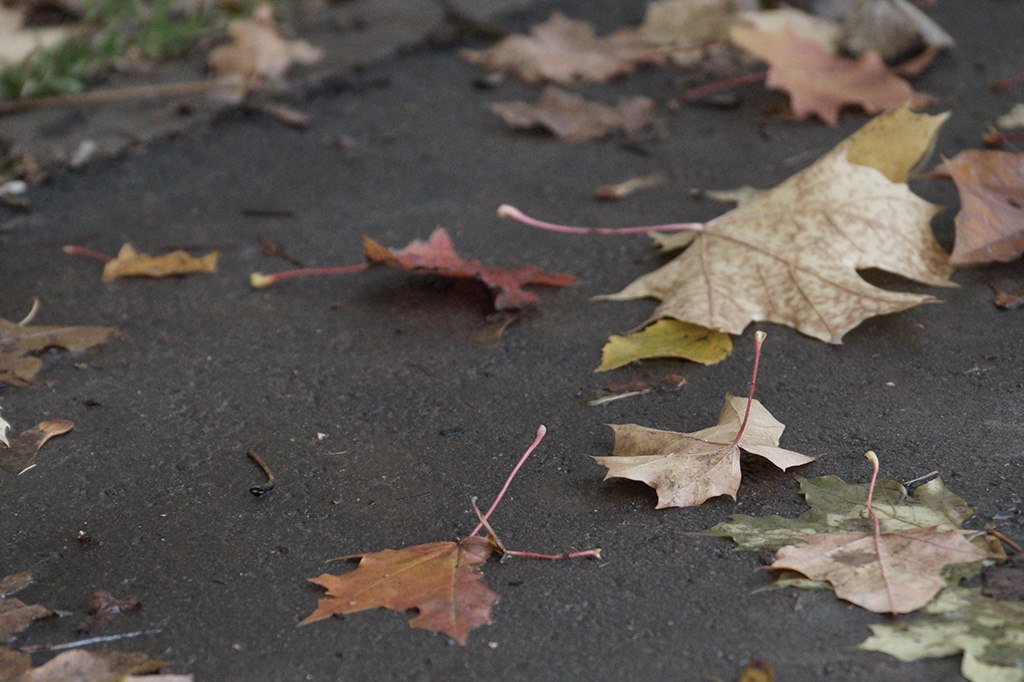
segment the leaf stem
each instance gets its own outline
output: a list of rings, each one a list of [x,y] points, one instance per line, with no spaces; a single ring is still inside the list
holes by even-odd
[[[590,234],[613,235],[645,234],[652,232],[672,232],[687,231],[702,232],[706,229],[704,223],[682,223],[627,227],[628,228],[601,228],[561,225],[540,220],[527,215],[517,208],[507,204],[502,204],[497,211],[497,215],[501,218],[511,218],[521,223],[538,229],[567,234]]]
[[[767,336],[765,332],[759,330],[755,332],[755,352],[745,412],[739,429],[734,440],[733,447],[738,446],[747,425],[752,405],[758,372],[760,354],[762,345]]]
[[[301,277],[316,276],[346,275],[361,272],[367,269],[370,264],[364,263],[354,265],[330,267],[296,269],[274,273],[268,275],[256,272],[250,274],[250,284],[252,288],[258,289],[272,285],[282,280]]]
[[[537,430],[535,438],[532,443],[524,453],[508,477],[496,498],[486,512],[482,515],[481,520],[469,535],[469,537],[473,537],[477,535],[498,505],[507,491],[512,481],[527,459],[534,451],[546,434],[546,427],[542,424]]]
[[[108,255],[89,248],[75,245],[67,245],[63,247],[63,252],[69,255],[82,256],[94,259],[106,263],[115,259]]]
[[[876,454],[872,451],[867,451],[865,456],[873,466],[873,471],[866,501],[866,507],[873,520],[874,527],[873,536],[875,548],[878,559],[880,571],[892,612],[896,612],[896,604],[886,572],[881,550],[880,521],[872,506],[873,495],[880,466]]]
[[[731,90],[743,86],[762,83],[766,80],[767,72],[750,73],[708,83],[685,90],[680,94],[680,99],[684,101],[692,101],[710,95]]]

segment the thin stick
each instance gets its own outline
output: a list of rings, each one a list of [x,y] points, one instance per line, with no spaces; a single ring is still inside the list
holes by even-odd
[[[30,310],[28,313],[17,325],[23,327],[29,324],[36,316],[40,308],[40,301],[38,298],[33,296]]]
[[[761,348],[766,337],[766,333],[760,330],[755,333],[755,352],[747,401],[745,412],[740,427],[734,440],[733,447],[737,447],[745,430],[750,414],[757,378]]]
[[[554,555],[511,550],[506,550],[505,554],[509,556],[516,556],[526,558],[549,560],[562,560],[576,558],[591,557],[600,559],[602,550],[598,548],[593,549]]]
[[[985,530],[989,534],[996,538],[1019,553],[1024,553],[1024,548],[1020,545],[1002,533],[995,529],[992,525],[988,525]]]
[[[252,288],[264,288],[282,280],[294,278],[313,276],[344,275],[361,272],[369,266],[366,262],[354,265],[331,267],[297,269],[270,274],[254,273],[250,274],[250,284]]]
[[[477,535],[496,508],[507,491],[512,481],[527,459],[534,451],[546,434],[546,427],[542,424],[537,430],[534,441],[524,453],[513,469],[496,498],[483,516],[478,524],[468,536],[473,537]]]
[[[252,461],[256,463],[267,478],[266,482],[261,484],[257,484],[250,487],[249,492],[255,496],[261,496],[269,492],[274,489],[276,482],[275,477],[269,467],[257,453],[250,450],[245,453]]]
[[[891,590],[891,586],[887,577],[881,549],[880,522],[878,517],[873,508],[872,504],[873,494],[880,466],[879,461],[876,455],[873,451],[867,451],[865,456],[873,466],[873,471],[870,483],[866,502],[866,506],[873,520],[874,526],[874,531],[873,535],[875,548],[878,559],[881,576],[886,588],[886,592],[890,603],[890,609],[895,612],[895,601]]]
[[[106,263],[115,259],[108,255],[86,247],[74,245],[67,245],[63,247],[63,253],[70,255],[88,257]]]
[[[997,90],[1008,89],[1024,82],[1024,72],[1002,79],[988,82],[989,89]]]
[[[762,83],[766,80],[767,74],[766,72],[753,73],[745,74],[713,82],[687,89],[680,94],[680,99],[684,101],[690,101],[704,97],[709,95],[727,91],[743,86]]]
[[[643,234],[651,232],[672,232],[687,231],[702,232],[706,229],[704,223],[684,223],[629,227],[625,228],[597,228],[561,225],[540,220],[529,216],[511,205],[503,204],[498,208],[497,213],[500,218],[511,218],[523,224],[540,229],[555,232],[569,234],[591,234],[614,235]]]
[[[908,487],[916,483],[929,481],[939,475],[939,471],[935,470],[926,474],[904,482],[901,484],[905,487]]]
[[[205,80],[128,87],[124,88],[95,90],[72,94],[20,99],[0,102],[0,116],[7,114],[39,109],[73,107],[145,99],[163,98],[212,92],[221,90],[241,92],[242,89],[237,81]]]
[[[153,635],[162,633],[162,629],[153,629],[149,630],[142,630],[102,636],[98,636],[56,644],[35,644],[22,646],[19,650],[24,653],[34,653],[48,651],[58,651],[81,647],[93,644],[115,641],[137,637],[145,635]]]

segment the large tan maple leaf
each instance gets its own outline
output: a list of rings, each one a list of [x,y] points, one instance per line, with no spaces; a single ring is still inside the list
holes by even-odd
[[[834,149],[809,167],[779,185],[698,228],[698,234],[683,232],[657,238],[665,249],[689,248],[664,266],[635,280],[619,293],[600,297],[608,301],[652,297],[662,301],[649,321],[671,318],[738,335],[751,321],[768,321],[788,325],[814,338],[838,344],[848,331],[872,316],[897,312],[922,303],[937,302],[933,296],[890,291],[870,285],[857,271],[875,267],[923,283],[938,286],[956,286],[947,278],[952,272],[947,255],[934,238],[928,223],[940,208],[914,195],[905,184],[892,182],[877,170],[847,161],[845,145]]]

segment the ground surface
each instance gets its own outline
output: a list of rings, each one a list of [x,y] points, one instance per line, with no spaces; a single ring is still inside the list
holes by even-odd
[[[0,235],[2,316],[18,319],[31,295],[44,302],[38,323],[117,324],[124,336],[82,356],[52,355],[33,389],[0,388],[4,416],[20,430],[48,416],[75,420],[74,432],[46,446],[34,471],[1,482],[2,574],[31,568],[37,582],[20,597],[80,614],[95,588],[140,596],[144,607],[111,629],[162,628],[162,634],[116,643],[169,661],[198,680],[471,679],[733,679],[751,656],[769,660],[781,680],[957,680],[958,658],[908,664],[854,648],[882,618],[836,600],[830,593],[773,590],[755,555],[735,553],[727,540],[690,536],[736,512],[793,515],[803,509],[793,476],[747,460],[738,501],[717,498],[696,509],[654,511],[654,492],[637,482],[601,482],[603,470],[587,457],[610,452],[610,421],[689,431],[714,423],[724,393],[745,390],[752,351],[752,330],[737,340],[735,354],[716,367],[656,361],[608,375],[593,375],[604,339],[642,323],[654,303],[596,303],[590,297],[618,289],[659,262],[646,238],[580,238],[534,232],[495,218],[500,202],[564,221],[617,225],[711,218],[723,208],[690,197],[689,187],[772,186],[818,156],[867,119],[847,113],[839,128],[781,121],[772,112],[783,97],[754,88],[734,111],[689,107],[665,118],[666,137],[632,149],[613,141],[579,146],[509,132],[485,109],[488,102],[534,94],[515,82],[493,91],[473,89],[476,71],[448,50],[422,50],[372,66],[359,77],[374,86],[320,94],[300,103],[315,122],[303,132],[258,117],[232,116],[209,130],[154,145],[143,153],[63,175],[30,193],[35,212]],[[887,476],[904,481],[935,470],[977,510],[976,527],[1000,516],[997,527],[1021,542],[1024,469],[1024,317],[994,308],[987,279],[1024,280],[1022,263],[957,274],[958,289],[934,291],[944,302],[865,322],[835,348],[770,324],[758,396],[787,427],[782,445],[821,458],[798,473],[866,481],[865,449],[878,451]],[[303,580],[327,570],[328,557],[450,538],[473,528],[469,496],[490,500],[541,422],[550,433],[492,520],[508,545],[542,552],[603,547],[603,561],[489,563],[485,581],[502,595],[493,624],[473,631],[465,648],[408,626],[401,615],[377,610],[296,629],[321,592]],[[260,253],[256,239],[264,235],[311,265],[358,262],[362,233],[397,247],[441,224],[462,253],[500,264],[527,262],[580,276],[578,287],[543,293],[539,310],[510,329],[497,349],[480,349],[465,340],[483,321],[488,302],[483,292],[384,271],[250,291],[248,273],[289,267]],[[991,0],[969,4],[940,2],[930,11],[960,43],[916,84],[955,111],[937,146],[946,155],[976,144],[983,125],[1011,106],[1015,93],[989,93],[984,80],[1024,69],[1013,50],[1024,6]],[[153,252],[169,245],[229,243],[218,275],[156,282],[100,282],[98,264],[59,252],[69,240],[112,253],[126,240]],[[557,6],[606,30],[641,19],[643,2],[544,3],[503,23],[519,32]],[[688,377],[682,392],[587,407],[580,396],[601,384],[674,372]],[[589,195],[595,185],[660,169],[670,182],[618,204],[598,204]],[[674,73],[659,70],[586,91],[601,98],[641,92],[663,101],[677,91]],[[76,617],[33,625],[18,643],[72,640]],[[247,490],[262,477],[244,455],[248,448],[262,453],[279,478],[277,490],[259,499]],[[933,202],[956,206],[953,186],[929,180],[914,187]],[[952,210],[933,222],[943,245],[952,244]],[[243,215],[246,208],[292,212],[291,217]],[[75,538],[82,529],[100,543],[83,547]]]

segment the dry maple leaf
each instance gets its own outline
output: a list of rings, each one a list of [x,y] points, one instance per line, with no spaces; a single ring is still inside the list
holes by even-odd
[[[942,164],[936,172],[948,174],[956,184],[961,202],[961,210],[955,220],[956,234],[953,252],[950,258],[951,265],[961,267],[1016,260],[1024,250],[1024,154],[990,150],[964,150]]]
[[[28,386],[42,366],[42,361],[31,353],[38,353],[53,347],[58,347],[73,351],[79,351],[104,343],[117,334],[117,329],[110,327],[84,327],[34,326],[23,323],[16,323],[0,318],[0,381],[16,386]]]
[[[457,542],[437,542],[395,550],[387,550],[361,555],[359,567],[353,572],[339,576],[324,574],[309,581],[326,588],[328,596],[319,600],[317,609],[299,624],[304,625],[327,617],[381,607],[401,613],[416,608],[420,613],[409,621],[410,626],[445,634],[464,646],[470,629],[491,622],[490,609],[498,600],[498,595],[484,585],[479,567],[491,556],[493,549],[487,538],[469,537]]]
[[[739,23],[730,28],[730,37],[735,44],[768,63],[769,67],[766,85],[787,91],[790,95],[793,114],[799,120],[814,114],[830,125],[837,125],[840,108],[855,103],[872,113],[899,106],[908,101],[922,104],[930,101],[928,97],[914,91],[905,80],[891,72],[879,55],[869,52],[853,60],[831,54],[814,41],[800,37],[788,29],[777,31],[763,31],[751,25]]]
[[[116,257],[105,264],[103,272],[103,282],[121,278],[140,277],[158,278],[197,273],[215,273],[219,254],[215,251],[199,258],[194,257],[184,251],[179,250],[158,256],[154,256],[136,251],[130,244],[124,244]]]
[[[535,84],[553,82],[569,85],[578,82],[601,82],[631,73],[641,64],[662,64],[670,57],[670,51],[652,47],[644,43],[635,29],[622,29],[604,37],[597,37],[591,23],[567,18],[555,11],[546,22],[532,27],[529,36],[517,35],[509,36],[486,50],[463,50],[459,53],[468,61],[489,70],[513,73],[526,83]]]
[[[73,421],[59,419],[57,420],[46,420],[31,429],[24,431],[15,438],[8,448],[0,448],[0,469],[19,475],[27,471],[35,466],[35,460],[39,450],[51,438],[68,433],[75,426]]]
[[[785,426],[774,418],[760,402],[752,399],[763,332],[756,334],[755,358],[750,393],[747,398],[727,395],[718,424],[694,433],[680,433],[649,428],[631,424],[623,425],[611,424],[615,437],[612,456],[593,458],[608,469],[605,479],[624,478],[643,482],[656,489],[658,496],[657,508],[697,506],[713,496],[728,495],[734,499],[741,481],[740,449],[765,458],[783,470],[810,462],[816,459],[778,447]]]
[[[572,143],[581,143],[605,138],[620,128],[628,137],[654,125],[656,105],[652,99],[642,96],[623,98],[614,106],[586,100],[582,97],[553,86],[547,86],[534,104],[519,101],[501,102],[491,104],[491,111],[502,118],[511,128],[525,129],[542,128],[548,130],[559,139]]]

